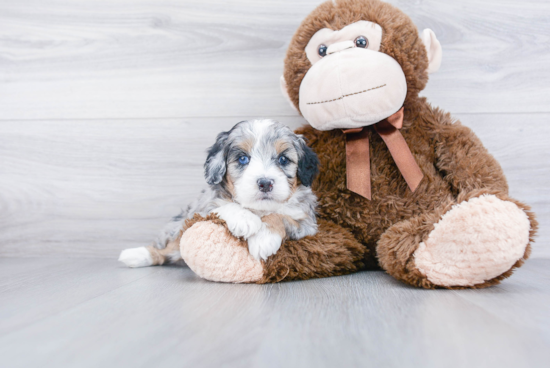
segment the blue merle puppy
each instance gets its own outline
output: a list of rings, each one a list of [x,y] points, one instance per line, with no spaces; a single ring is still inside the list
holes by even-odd
[[[204,216],[214,212],[226,222],[229,230],[233,235],[247,240],[250,254],[256,259],[265,259],[276,253],[285,239],[300,239],[306,236],[315,234],[317,230],[316,215],[317,200],[310,187],[314,178],[318,172],[318,158],[300,135],[294,134],[290,128],[273,120],[260,119],[240,122],[230,130],[219,134],[214,145],[209,149],[207,159],[204,166],[206,182],[210,185],[200,196],[166,226],[152,246],[127,249],[121,253],[119,260],[130,267],[141,267],[175,262],[181,259],[179,244],[186,220],[197,214]]]

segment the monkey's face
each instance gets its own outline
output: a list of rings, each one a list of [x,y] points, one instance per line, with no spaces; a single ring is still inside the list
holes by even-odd
[[[285,62],[285,73],[280,82],[283,92],[314,128],[324,130],[357,128],[375,124],[397,112],[404,106],[416,99],[426,84],[428,74],[437,70],[441,62],[441,47],[433,32],[427,28],[420,35],[410,18],[391,5],[378,0],[334,0],[323,3],[306,18],[291,41]]]
[[[336,31],[325,28],[315,33],[305,48],[306,55],[312,65],[302,81],[299,92],[299,107],[303,115],[314,128],[321,130],[329,130],[339,128],[354,128],[374,124],[398,111],[403,105],[407,92],[406,78],[400,65],[390,56],[380,51],[382,32],[380,25],[367,21],[359,21]]]

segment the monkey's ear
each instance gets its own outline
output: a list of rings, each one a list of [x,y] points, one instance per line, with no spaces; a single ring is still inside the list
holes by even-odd
[[[294,105],[288,93],[288,91],[286,81],[283,75],[281,75],[280,80],[280,85],[281,91],[286,100],[294,111],[298,112],[297,108]]]
[[[429,64],[428,69],[428,73],[433,73],[438,71],[440,67],[442,59],[442,47],[435,34],[431,29],[424,29],[420,36],[426,48],[428,57]]]

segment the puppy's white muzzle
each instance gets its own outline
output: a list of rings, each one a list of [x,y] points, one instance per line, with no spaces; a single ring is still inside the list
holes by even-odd
[[[388,117],[398,111],[404,103],[407,91],[406,78],[399,64],[392,57],[380,52],[359,48],[344,48],[329,55],[315,63],[309,70],[302,81],[299,94],[300,110],[304,117],[310,125],[319,130],[346,129],[361,127],[374,124]]]

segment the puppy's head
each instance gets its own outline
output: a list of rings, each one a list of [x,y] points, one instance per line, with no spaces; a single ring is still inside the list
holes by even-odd
[[[288,200],[294,191],[301,185],[310,186],[315,176],[318,172],[318,160],[316,155],[306,144],[302,137],[293,133],[289,127],[272,120],[255,120],[240,122],[229,131],[220,133],[217,138],[216,142],[208,151],[208,155],[205,165],[205,177],[209,185],[214,186],[226,196],[231,198],[245,207],[260,210],[273,210],[280,204]]]

